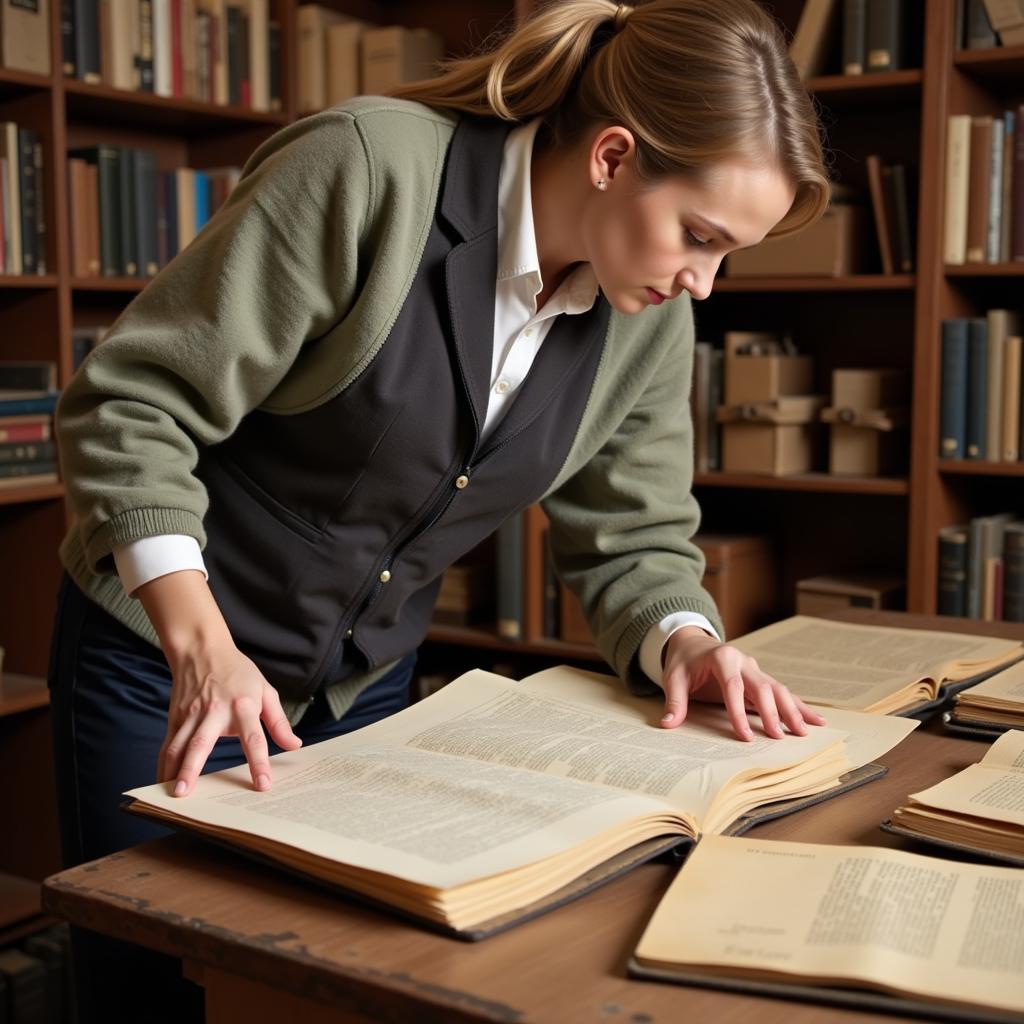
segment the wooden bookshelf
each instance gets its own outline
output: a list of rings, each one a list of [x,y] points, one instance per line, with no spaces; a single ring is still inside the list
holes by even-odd
[[[1019,477],[1024,476],[1024,462],[998,462],[963,460],[941,460],[939,470],[941,474],[999,477]]]
[[[724,277],[715,281],[714,290],[719,293],[751,293],[755,292],[788,293],[810,292],[911,291],[915,286],[916,280],[914,274],[862,274],[834,277]]]
[[[887,495],[906,496],[909,492],[909,481],[905,478],[840,476],[823,473],[813,473],[779,477],[764,475],[715,471],[694,474],[694,487],[722,487],[727,488],[835,494]]]
[[[949,264],[945,265],[945,275],[949,278],[973,278],[981,277],[985,278],[1024,277],[1024,261],[1012,261],[1014,262],[990,263],[969,263],[961,265]]]
[[[833,105],[841,105],[879,102],[890,102],[896,99],[916,98],[920,95],[924,76],[920,69],[903,69],[889,72],[855,75],[830,75],[813,77],[807,80],[808,89],[823,100]]]

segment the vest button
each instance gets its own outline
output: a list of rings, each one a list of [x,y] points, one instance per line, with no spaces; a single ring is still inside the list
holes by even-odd
[[[455,485],[457,489],[463,489],[467,487],[469,483],[469,477],[464,474],[457,477],[455,481]]]
[[[346,638],[352,638],[353,636],[353,631],[351,628],[346,630],[345,635]]]
[[[379,578],[380,582],[386,584],[390,580],[391,576],[390,571],[385,569],[380,574]]]

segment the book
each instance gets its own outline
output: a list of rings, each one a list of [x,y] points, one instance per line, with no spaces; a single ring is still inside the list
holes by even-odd
[[[4,68],[48,76],[51,70],[50,35],[50,0],[0,0],[0,62]]]
[[[975,460],[985,459],[987,433],[988,353],[987,330],[987,320],[983,318],[970,318],[968,322],[968,360],[965,449],[965,458]]]
[[[998,34],[1000,42],[1004,46],[1024,45],[1024,0],[983,0],[991,27]]]
[[[1003,535],[1004,589],[1003,619],[1012,622],[1024,622],[1024,521],[1011,521],[1005,525]]]
[[[1003,357],[1004,363],[1002,405],[1001,448],[997,457],[1003,461],[1012,462],[1018,461],[1020,453],[1019,447],[1021,394],[1022,352],[1022,339],[1020,335],[1012,335],[1006,338]]]
[[[15,462],[24,463],[47,462],[52,463],[50,471],[55,467],[57,458],[56,443],[51,440],[32,443],[0,442],[0,466]]]
[[[986,262],[997,263],[1000,257],[1000,246],[1002,233],[1003,199],[1004,138],[1005,122],[1003,117],[994,117],[992,125],[988,220],[987,225]]]
[[[967,115],[951,115],[948,120],[946,151],[944,234],[943,250],[945,263],[958,265],[966,262],[968,199],[970,184],[971,117]]]
[[[866,0],[843,0],[842,45],[842,70],[845,75],[864,74],[866,47]]]
[[[322,109],[326,104],[327,31],[330,26],[343,22],[346,17],[327,7],[315,4],[303,4],[297,8],[296,30],[298,34],[298,81],[297,110],[301,113]]]
[[[986,316],[987,326],[987,361],[986,414],[984,458],[990,461],[1001,460],[1003,424],[1004,360],[1007,338],[1019,332],[1019,320],[1015,312],[1005,309],[989,309]]]
[[[909,795],[906,803],[894,809],[886,830],[959,850],[982,854],[1024,867],[1024,730],[1012,728],[998,737],[981,760],[926,790]],[[994,693],[976,698],[989,714],[997,713],[1024,725],[1024,666],[1016,666],[990,682],[997,683]],[[969,713],[979,705],[964,704],[959,707]],[[1024,984],[1018,984],[1022,999],[1021,1006],[1024,1010]],[[1016,708],[1016,714],[1004,712],[1002,708]],[[1002,694],[1016,695],[1007,699]]]
[[[967,209],[966,263],[986,262],[990,205],[993,120],[991,115],[971,117],[970,151],[969,156],[969,191]]]
[[[789,48],[789,56],[804,79],[825,73],[838,27],[839,17],[839,6],[837,0],[808,0],[803,5],[798,23]]]
[[[867,0],[865,40],[866,53],[865,70],[871,73],[897,70],[904,66],[905,8],[904,0]]]
[[[0,417],[14,416],[35,413],[48,413],[52,414],[55,410],[59,396],[59,392],[50,392],[45,394],[27,398],[0,398]]]
[[[23,243],[21,235],[21,176],[19,168],[18,126],[13,122],[0,122],[0,160],[7,160],[6,186],[1,201],[5,212],[5,264],[7,273],[16,275],[24,272],[23,261]]]
[[[629,970],[634,976],[751,993],[772,994],[865,1010],[910,1013],[932,1019],[1017,1021],[1024,1010],[1024,975],[1017,949],[1020,874],[1009,867],[954,862],[882,847],[815,844],[713,836],[702,839],[661,899],[630,960]]]
[[[984,0],[966,0],[966,8],[965,49],[987,49],[997,45],[997,37],[989,19]]]
[[[865,160],[872,208],[883,274],[891,274],[895,272],[894,237],[895,225],[890,223],[883,189],[881,157],[875,154],[867,156]]]
[[[915,235],[912,222],[913,205],[909,195],[909,186],[905,166],[899,163],[882,169],[883,189],[887,209],[892,208],[891,222],[894,226],[894,239],[893,243],[894,261],[896,268],[903,273],[913,272],[914,268]]]
[[[55,361],[41,360],[0,360],[0,393],[13,391],[46,392],[56,391],[57,386],[57,365]]]
[[[27,443],[47,441],[52,437],[52,417],[47,415],[21,415],[19,416],[0,416],[0,443]]]
[[[1003,117],[1003,158],[999,255],[998,262],[1009,262],[1012,255],[1013,202],[1013,179],[1015,150],[1016,120],[1014,111],[1006,110]]]
[[[1017,663],[984,681],[957,694],[946,723],[1002,731],[1009,729],[1017,730],[1019,736],[1024,736],[1024,696],[1024,663]],[[1024,859],[1024,833],[1022,831],[1019,855]],[[1021,765],[1017,765],[1017,771],[1023,770]]]
[[[937,612],[941,615],[964,617],[967,612],[967,546],[968,536],[966,528],[955,526],[939,528],[939,556]]]
[[[559,666],[517,682],[479,670],[467,673],[409,709],[353,733],[273,756],[274,789],[263,793],[252,790],[247,766],[201,776],[188,799],[174,799],[169,783],[130,790],[126,809],[171,826],[190,830],[465,937],[477,937],[533,915],[607,870],[609,859],[648,855],[651,842],[663,846],[751,824],[742,820],[776,801],[835,794],[840,778],[867,765],[908,735],[916,722],[838,712],[828,726],[812,728],[807,735],[739,742],[732,735],[724,707],[695,703],[685,724],[675,731],[660,730],[661,701],[630,696],[616,679]]]
[[[761,668],[812,704],[879,714],[919,712],[977,678],[1024,657],[1024,643],[945,631],[872,626],[796,615],[730,641],[734,647],[755,658]]]
[[[1014,115],[1015,128],[1014,135],[1014,158],[1012,176],[1012,247],[1011,260],[1024,260],[1024,126],[1024,102],[1016,107]]]
[[[962,317],[943,321],[941,340],[940,435],[940,458],[964,459],[966,451],[966,436],[968,373],[968,321]]]
[[[0,490],[23,489],[57,484],[59,480],[58,474],[55,470],[15,476],[0,476]]]
[[[361,38],[367,23],[354,19],[329,25],[326,30],[326,66],[325,105],[333,106],[360,94]]]

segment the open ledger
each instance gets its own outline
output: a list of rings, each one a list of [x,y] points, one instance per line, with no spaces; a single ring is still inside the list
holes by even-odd
[[[945,695],[944,684],[960,683],[993,671],[1024,656],[1024,646],[1019,642],[951,632],[874,626],[795,616],[730,641],[736,648],[754,657],[761,667],[809,703],[881,714],[920,710]]]
[[[978,852],[1024,866],[1024,731],[1011,730],[1001,735],[980,761],[925,790],[909,796],[908,803],[895,809],[885,829],[961,849]]]
[[[686,724],[671,732],[657,725],[663,709],[659,700],[632,697],[611,677],[560,667],[517,682],[479,670],[469,672],[410,708],[359,731],[273,757],[274,789],[263,793],[252,790],[247,765],[201,777],[188,798],[173,798],[169,783],[131,790],[128,809],[176,827],[190,829],[465,938],[477,938],[539,913],[684,839],[751,825],[761,808],[768,817],[841,791],[841,786],[885,771],[871,762],[896,745],[918,723],[842,712],[831,715],[828,727],[811,727],[808,735],[737,741],[722,706],[693,703]]]
[[[1019,924],[1024,898],[1024,875],[1012,868],[952,862],[891,849],[705,836],[690,855],[658,905],[630,961],[630,973],[667,980],[893,1010],[898,999],[904,1008],[956,1019],[1019,1020],[1024,1008],[1024,931]]]
[[[948,718],[949,724],[992,730],[1002,730],[1008,728],[1024,728],[1024,662],[1011,666],[988,679],[958,694]]]

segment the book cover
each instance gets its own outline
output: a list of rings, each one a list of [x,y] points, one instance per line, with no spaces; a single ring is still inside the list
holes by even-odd
[[[905,28],[905,0],[867,0],[866,21],[866,71],[870,73],[898,70],[904,66]]]
[[[1000,229],[999,252],[999,262],[1009,262],[1012,257],[1013,214],[1013,179],[1015,148],[1015,116],[1013,111],[1007,110],[1003,118],[1003,160]]]
[[[60,13],[60,30],[62,55],[62,73],[67,76],[76,77],[76,44],[74,13],[74,0],[61,0]]]
[[[894,262],[898,270],[904,273],[912,273],[915,265],[915,227],[913,213],[915,206],[905,165],[898,163],[883,169],[883,181],[886,193],[892,206],[895,229]]]
[[[1001,461],[1012,462],[1018,461],[1020,455],[1019,440],[1021,415],[1022,338],[1019,334],[1007,337],[1004,348],[1004,364],[1002,414],[1002,444],[1000,455]]]
[[[987,262],[994,263],[999,261],[1002,230],[1002,211],[1004,148],[1004,119],[995,117],[992,124],[989,205],[986,256]]]
[[[848,75],[863,74],[865,69],[866,41],[866,16],[867,0],[843,0],[842,49],[842,65],[843,73]]]
[[[967,531],[959,526],[940,528],[939,535],[938,598],[937,605],[938,614],[959,617],[964,617],[967,613]]]
[[[117,147],[118,162],[119,194],[118,192],[121,257],[120,266],[120,273],[125,276],[139,276],[137,225],[137,189],[135,177],[135,160],[133,150],[126,147]]]
[[[969,162],[969,189],[967,212],[966,263],[986,262],[990,201],[993,118],[989,114],[971,118]]]
[[[149,93],[155,93],[154,15],[153,0],[137,0],[139,44],[135,57],[136,75],[139,90]]]
[[[57,390],[57,362],[46,360],[0,360],[0,392],[15,391],[49,392]]]
[[[800,17],[789,49],[790,57],[804,79],[823,74],[829,70],[829,61],[839,29],[840,13],[838,0],[808,0],[803,5]]]
[[[118,147],[105,145],[68,150],[68,156],[80,158],[97,167],[100,260],[102,276],[119,277],[122,273],[121,236],[121,183],[120,178],[121,162]]]
[[[968,378],[968,321],[963,318],[943,320],[941,342],[940,431],[940,458],[963,459],[966,454],[966,437]]]
[[[133,173],[135,186],[133,198],[135,207],[134,218],[139,276],[153,277],[159,269],[156,232],[158,206],[156,184],[156,154],[153,150],[137,149],[130,151],[134,166]]]
[[[971,143],[971,119],[969,115],[951,115],[948,120],[946,151],[944,234],[943,250],[945,263],[953,265],[963,264],[966,260],[968,206],[970,149]]]
[[[993,462],[1001,460],[1003,426],[1004,356],[1007,337],[1019,333],[1019,321],[1015,312],[1005,309],[990,309],[986,317],[987,351],[986,428],[983,458]]]
[[[34,225],[36,260],[36,272],[41,275],[47,274],[48,258],[47,254],[48,244],[46,213],[45,171],[43,145],[38,133],[34,133],[33,149],[32,153],[37,191],[37,201],[35,205],[35,221]]]
[[[1012,622],[1024,622],[1024,522],[1016,521],[1005,524],[1003,540],[1003,564],[1004,568],[1003,587],[1003,619]]]
[[[52,417],[47,415],[27,414],[25,415],[0,415],[0,442],[7,443],[31,443],[47,441],[52,435]]]
[[[987,321],[983,318],[970,318],[968,322],[968,353],[967,408],[965,440],[965,458],[984,460],[987,440],[988,347],[988,334]]]
[[[966,36],[965,45],[967,49],[987,49],[997,45],[997,37],[989,19],[984,0],[966,0]]]
[[[3,30],[0,39],[0,63],[7,68],[45,76],[51,75],[50,32],[50,0],[0,0],[2,7],[0,18]]]
[[[882,269],[883,274],[894,274],[895,264],[893,244],[893,227],[890,223],[882,179],[882,161],[879,155],[873,154],[866,157],[865,162],[869,189]]]
[[[36,274],[37,269],[36,207],[39,200],[34,157],[34,148],[37,137],[35,132],[29,129],[19,128],[17,133],[20,200],[20,223],[22,252],[22,272],[26,274]]]
[[[76,76],[82,81],[97,85],[101,80],[100,35],[99,18],[99,0],[72,0],[74,16],[76,52]]]
[[[1020,103],[1015,110],[1014,157],[1012,193],[1012,211],[1013,223],[1012,260],[1024,260],[1024,127],[1024,103]]]
[[[13,122],[2,122],[0,126],[0,157],[6,161],[6,185],[3,204],[5,213],[6,237],[6,265],[8,274],[16,275],[23,273],[23,256],[21,206],[21,176],[19,168],[20,161],[17,125]]]

